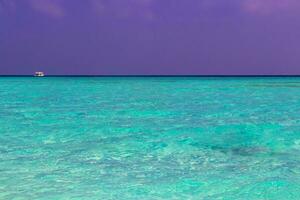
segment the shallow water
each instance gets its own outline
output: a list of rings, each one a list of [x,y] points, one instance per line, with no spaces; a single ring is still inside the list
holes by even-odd
[[[129,199],[146,200],[150,199],[241,200],[300,200],[300,78],[121,78],[53,78],[7,78],[1,77],[0,82],[0,199],[39,199],[43,200],[54,199]]]

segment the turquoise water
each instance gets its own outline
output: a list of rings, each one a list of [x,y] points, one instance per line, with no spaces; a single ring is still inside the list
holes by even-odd
[[[148,200],[162,199],[203,200],[300,200],[300,78],[108,78],[2,78],[0,80],[0,200],[38,199],[45,200],[51,199]]]

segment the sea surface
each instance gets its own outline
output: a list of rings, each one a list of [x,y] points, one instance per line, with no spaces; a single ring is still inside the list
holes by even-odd
[[[300,200],[300,78],[248,78],[226,77],[222,78],[206,77],[57,77],[32,78],[27,77],[0,77],[0,200],[58,200],[62,199],[87,200],[95,199],[104,200],[241,200]]]

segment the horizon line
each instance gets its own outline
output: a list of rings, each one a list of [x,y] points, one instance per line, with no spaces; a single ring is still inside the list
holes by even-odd
[[[300,74],[292,75],[267,75],[269,74],[263,75],[84,75],[86,74],[78,75],[65,75],[61,74],[59,75],[46,75],[43,77],[300,77]],[[23,75],[5,74],[0,74],[0,77],[36,77],[33,75]]]

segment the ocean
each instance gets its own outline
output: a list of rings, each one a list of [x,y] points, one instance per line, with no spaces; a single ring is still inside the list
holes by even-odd
[[[35,200],[69,199],[88,200],[92,199],[107,200],[154,200],[158,199],[185,200],[300,200],[300,78],[292,77],[101,77],[0,77],[0,200]]]

